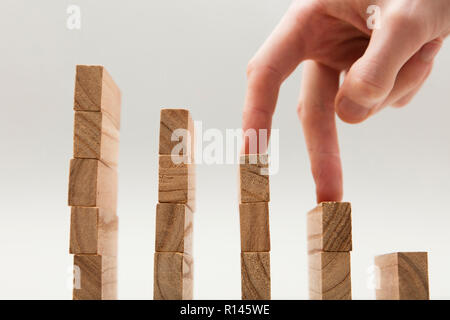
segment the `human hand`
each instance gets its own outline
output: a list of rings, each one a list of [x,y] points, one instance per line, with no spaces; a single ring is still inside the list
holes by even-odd
[[[298,111],[303,128],[310,158],[312,171],[316,185],[317,201],[341,201],[343,195],[341,162],[335,120],[335,112],[344,121],[350,123],[360,123],[387,106],[404,106],[413,98],[431,72],[434,58],[441,47],[443,39],[450,34],[450,0],[295,0],[277,27],[249,63],[247,72],[248,80],[247,94],[243,114],[243,129],[268,129],[269,134],[281,84],[296,68],[302,61],[310,60],[305,62]],[[371,5],[377,5],[381,10],[381,28],[369,30],[367,9]],[[345,72],[344,82],[339,86],[340,73]],[[244,148],[248,153],[248,147],[245,140]]]

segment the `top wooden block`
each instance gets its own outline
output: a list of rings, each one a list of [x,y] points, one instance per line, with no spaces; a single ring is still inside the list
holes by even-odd
[[[161,109],[160,118],[160,129],[159,152],[160,155],[171,155],[173,151],[175,155],[186,156],[190,157],[192,162],[194,158],[195,139],[194,138],[194,124],[189,111],[185,109]],[[181,129],[181,132],[175,131]]]
[[[387,254],[375,257],[375,263],[379,272],[379,282],[376,291],[376,296],[377,300],[429,300],[428,267],[428,256],[427,252],[399,252],[397,253]]]
[[[324,202],[320,204],[313,210],[308,213],[307,218],[308,252],[311,254],[317,252],[347,252],[352,250],[352,234],[351,211],[351,204],[344,202]]]
[[[118,87],[115,83],[112,78],[103,66],[95,66],[77,65],[76,70],[76,76],[74,100],[74,111],[81,111],[102,112],[106,114],[110,117],[117,128],[120,128],[121,93]]]
[[[268,156],[265,154],[254,155],[242,155],[240,158],[240,203],[269,202],[270,198],[269,178],[268,171]]]

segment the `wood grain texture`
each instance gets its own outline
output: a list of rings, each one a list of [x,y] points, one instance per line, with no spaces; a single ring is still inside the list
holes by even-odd
[[[307,214],[307,224],[308,250],[309,254],[317,252],[346,252],[352,250],[352,234],[351,211],[351,204],[343,202],[323,202]]]
[[[98,207],[104,210],[105,215],[115,215],[117,204],[117,171],[113,168],[108,167],[99,160],[89,159],[72,159],[70,163],[69,192],[69,206],[92,207]]]
[[[270,252],[241,252],[241,280],[242,300],[271,300],[271,287],[270,264]]]
[[[156,252],[154,256],[154,300],[193,300],[193,260],[191,256],[181,253],[166,253]]]
[[[259,155],[242,155],[240,159],[240,203],[263,202],[269,202],[270,200],[269,178],[268,171],[268,156],[263,154]]]
[[[158,198],[160,203],[171,203],[186,204],[191,211],[195,212],[195,164],[189,163],[187,157],[173,157],[169,155],[159,155],[159,187]]]
[[[428,256],[427,252],[399,252],[375,257],[375,264],[377,268],[379,277],[378,287],[376,290],[376,296],[377,300],[429,300],[428,262]]]
[[[79,111],[75,112],[74,125],[74,158],[96,159],[100,160],[110,167],[116,167],[118,162],[119,144],[119,131],[113,124],[111,120],[106,114],[99,112],[83,112]]]
[[[78,65],[76,68],[76,75],[74,101],[74,111],[80,111],[101,112],[107,115],[112,121],[117,128],[120,128],[121,94],[119,89],[106,69],[102,66],[94,66]]]
[[[156,211],[156,226],[155,249],[156,252],[173,252],[186,253],[192,256],[193,224],[193,214],[185,204],[158,203]]]
[[[105,215],[103,209],[92,207],[72,207],[71,215],[70,248],[70,253],[75,254],[91,254],[111,256],[117,256],[118,226],[118,216]]]
[[[240,213],[240,224],[241,246],[241,252],[270,252],[270,238],[269,215],[269,207],[267,202],[261,202],[259,203],[245,203],[239,205]]]
[[[161,109],[160,118],[160,128],[159,151],[159,155],[170,155],[175,151],[179,151],[174,153],[175,155],[184,156],[188,156],[193,161],[194,157],[195,141],[194,128],[194,124],[189,111],[185,109]],[[185,130],[183,135],[178,136],[178,140],[172,141],[172,136],[177,129]],[[174,149],[177,145],[183,147],[179,149]]]
[[[73,300],[113,300],[117,299],[117,258],[97,255],[74,255],[74,279]],[[76,280],[78,276],[80,280]],[[80,287],[76,288],[78,284]]]
[[[350,252],[320,252],[310,255],[309,256],[309,291],[311,300],[351,300],[352,296],[351,287],[351,269]]]

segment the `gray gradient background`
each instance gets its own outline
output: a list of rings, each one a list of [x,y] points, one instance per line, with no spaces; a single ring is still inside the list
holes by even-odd
[[[49,1],[2,0],[0,4],[1,37],[0,64],[1,109],[0,124],[0,298],[69,299],[72,293],[68,288],[72,259],[68,252],[70,211],[67,205],[68,170],[72,147],[74,69],[76,64],[104,64],[123,91],[119,197],[120,234],[119,295],[121,299],[152,299],[155,206],[157,201],[157,149],[160,106],[189,106],[196,120],[202,120],[204,128],[240,128],[246,81],[245,74],[246,64],[285,12],[291,0],[253,0],[239,1],[221,0]],[[367,288],[368,270],[375,255],[395,251],[429,251],[431,298],[450,298],[449,215],[448,195],[450,190],[449,118],[450,48],[447,42],[437,58],[434,72],[412,104],[403,110],[388,110],[361,125],[355,126],[338,123],[345,174],[345,200],[352,202],[354,246],[352,258],[353,298],[373,298],[373,292]],[[301,130],[295,111],[300,82],[300,68],[283,86],[273,126],[281,129],[280,173],[271,179],[272,290],[274,299],[307,299],[305,213],[315,205],[314,187]],[[198,207],[195,217],[195,297],[199,299],[240,299],[239,233],[236,166],[203,166],[197,169]],[[80,31],[66,30],[67,4],[79,4],[82,10],[82,27]]]

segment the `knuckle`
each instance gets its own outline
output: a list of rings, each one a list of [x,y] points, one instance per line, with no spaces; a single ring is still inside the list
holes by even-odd
[[[251,59],[247,66],[247,79],[250,80],[256,77],[262,80],[269,80],[277,82],[282,82],[283,77],[280,71],[275,67],[269,64],[262,63],[254,59]]]
[[[439,37],[435,39],[431,42],[435,42],[434,43],[442,45],[444,43],[444,39],[443,37]]]
[[[416,94],[410,94],[398,100],[391,105],[394,108],[403,108],[407,106],[413,99],[415,95]]]
[[[386,86],[379,83],[373,76],[367,74],[363,74],[355,77],[353,83],[354,88],[357,93],[370,100],[377,100],[382,97],[386,95],[387,90]]]
[[[255,62],[254,58],[253,60],[252,58],[247,65],[247,66],[246,72],[247,78],[250,78],[256,67]]]
[[[409,104],[410,100],[410,99],[406,100],[402,100],[398,101],[393,104],[392,103],[392,107],[398,109],[403,108],[407,105]]]
[[[297,111],[297,114],[300,120],[302,120],[304,116],[304,104],[303,100],[300,100],[298,103],[296,111]]]
[[[436,46],[438,47],[442,47],[444,41],[443,40],[440,36],[439,38],[434,39],[431,41],[427,43],[430,45]]]
[[[270,117],[273,115],[273,110],[269,110],[265,108],[261,107],[253,106],[251,106],[244,110],[244,114],[251,115],[255,116]]]
[[[414,12],[411,12],[411,10],[401,10],[399,9],[387,14],[386,19],[387,25],[393,33],[402,32],[402,33],[406,32],[412,35],[417,39],[425,39],[427,34],[427,25],[424,20],[423,16],[419,15]]]
[[[368,57],[354,65],[346,77],[344,81],[345,87],[352,91],[357,92],[360,100],[368,100],[372,101],[381,99],[392,89],[395,79],[395,75],[387,67],[379,57]]]

